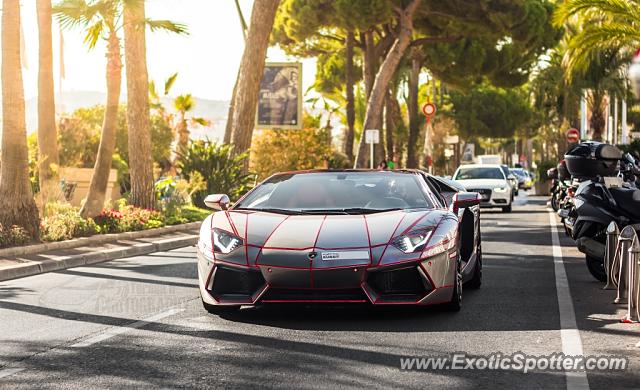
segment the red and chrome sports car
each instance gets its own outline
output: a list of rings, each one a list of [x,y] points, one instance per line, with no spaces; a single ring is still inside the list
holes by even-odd
[[[203,222],[197,247],[199,287],[205,309],[213,313],[236,309],[243,305],[293,302],[312,303],[353,303],[422,305],[445,304],[457,311],[461,306],[463,284],[476,288],[480,286],[482,277],[481,244],[479,226],[479,198],[477,193],[460,192],[453,184],[420,171],[366,171],[362,170],[324,171],[320,170],[277,174],[264,181],[231,207],[227,195],[209,195],[205,201],[208,206],[217,210]]]

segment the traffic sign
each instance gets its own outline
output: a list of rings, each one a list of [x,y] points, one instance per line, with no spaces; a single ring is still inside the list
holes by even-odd
[[[379,131],[380,130],[374,129],[370,129],[365,131],[365,137],[366,143],[372,144],[376,144],[380,142]]]
[[[579,142],[580,138],[580,131],[574,128],[570,128],[566,133],[566,138],[569,143],[575,143]]]
[[[422,111],[425,116],[428,120],[429,119],[434,116],[437,110],[436,107],[436,105],[432,103],[427,103],[422,106]]]

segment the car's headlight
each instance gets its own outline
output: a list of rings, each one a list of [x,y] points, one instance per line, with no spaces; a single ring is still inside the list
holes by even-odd
[[[494,188],[494,191],[499,193],[503,193],[507,191],[507,188],[505,187],[496,187],[498,188]]]
[[[231,252],[243,244],[243,240],[233,234],[220,229],[214,228],[213,231],[213,243],[214,251],[218,253],[227,254]]]
[[[405,253],[412,253],[422,251],[425,247],[429,240],[432,234],[432,229],[427,229],[416,230],[411,232],[400,236],[393,241],[392,245],[398,249]]]

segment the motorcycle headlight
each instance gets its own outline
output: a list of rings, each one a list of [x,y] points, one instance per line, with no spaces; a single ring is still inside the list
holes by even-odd
[[[496,187],[498,188],[494,188],[494,191],[499,193],[503,193],[507,191],[507,188],[506,187],[502,188],[504,187]]]
[[[432,234],[432,229],[423,229],[421,230],[417,230],[400,236],[393,241],[392,245],[398,249],[405,253],[411,253],[423,251]]]
[[[220,229],[214,228],[213,231],[213,243],[214,251],[218,253],[227,254],[231,252],[243,244],[243,240],[233,234]]]

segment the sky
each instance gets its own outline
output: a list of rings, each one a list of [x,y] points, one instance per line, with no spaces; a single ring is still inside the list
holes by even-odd
[[[190,35],[178,35],[162,32],[147,33],[147,57],[149,78],[160,84],[171,74],[178,72],[179,76],[171,91],[171,96],[189,92],[198,97],[215,100],[230,100],[244,46],[244,40],[237,11],[233,0],[146,0],[146,17],[154,19],[167,19],[186,24]],[[106,91],[105,75],[105,42],[101,42],[90,52],[83,42],[83,35],[80,29],[64,30],[64,57],[66,78],[62,81],[62,91]],[[35,0],[22,0],[22,18],[27,68],[23,70],[26,99],[37,96],[38,40]],[[58,25],[54,20],[54,68],[56,91],[60,88],[58,84],[60,43]],[[303,60],[303,91],[313,84],[315,74],[315,60]],[[270,48],[267,54],[267,61],[296,61],[276,48]],[[253,0],[239,0],[248,24]],[[125,82],[123,78],[123,97],[126,93]]]

